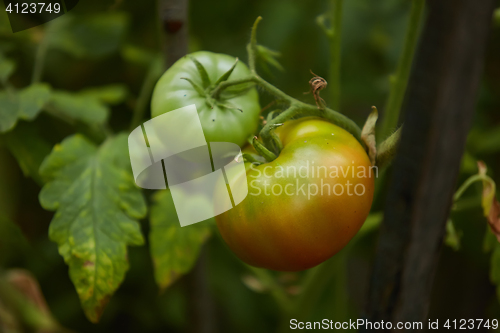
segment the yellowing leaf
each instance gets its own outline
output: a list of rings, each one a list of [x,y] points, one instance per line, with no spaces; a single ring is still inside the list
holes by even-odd
[[[145,201],[140,191],[135,185],[130,169],[130,162],[126,163],[128,159],[127,136],[123,134],[106,141],[101,147],[97,147],[79,135],[71,136],[55,147],[51,154],[45,159],[40,168],[40,173],[47,181],[39,196],[42,206],[46,209],[56,211],[49,229],[49,238],[58,244],[59,252],[69,266],[70,277],[74,284],[87,317],[93,322],[98,321],[109,299],[124,279],[125,273],[128,269],[127,245],[143,245],[143,239],[137,219],[144,217],[146,213]]]

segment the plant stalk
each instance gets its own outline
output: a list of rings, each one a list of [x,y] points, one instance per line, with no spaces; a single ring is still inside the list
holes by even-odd
[[[157,80],[161,73],[163,67],[160,58],[156,58],[152,63],[149,68],[143,83],[133,111],[133,115],[130,127],[131,130],[135,129],[136,127],[140,125],[143,119],[149,103],[151,95]]]
[[[47,38],[48,31],[46,29],[42,38],[37,47],[35,56],[33,72],[32,77],[31,84],[39,83],[41,80],[43,75],[43,71],[45,63],[46,55],[49,48],[48,37]]]
[[[425,0],[413,0],[403,49],[395,75],[391,77],[391,87],[388,99],[386,104],[383,121],[378,136],[379,141],[389,136],[396,128],[398,123],[400,111],[403,103],[406,90],[408,83],[414,55],[418,39],[420,23],[424,10]]]
[[[330,43],[330,57],[331,59],[330,64],[329,77],[330,93],[331,99],[330,104],[334,110],[340,110],[341,88],[341,42],[342,20],[342,14],[343,0],[331,0],[331,15],[332,33],[329,37]]]

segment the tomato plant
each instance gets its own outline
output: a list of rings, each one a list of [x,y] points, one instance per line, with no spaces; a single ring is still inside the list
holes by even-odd
[[[245,200],[234,208],[216,217],[217,225],[222,236],[226,242],[239,258],[251,265],[281,271],[297,271],[313,267],[324,261],[342,249],[360,229],[370,211],[374,189],[374,176],[369,158],[360,143],[348,131],[320,118],[306,117],[286,123],[275,132],[283,144],[283,149],[277,158],[271,162],[258,165],[248,164],[246,178],[238,175],[238,181],[248,181],[249,195]]]
[[[232,142],[242,146],[248,137],[257,129],[260,109],[258,95],[256,90],[250,82],[226,90],[219,94],[215,89],[218,84],[230,78],[236,80],[246,77],[250,74],[247,66],[235,58],[228,55],[209,52],[199,51],[180,59],[164,73],[156,85],[152,99],[152,117],[192,104],[196,104],[207,142]]]
[[[489,154],[500,151],[493,103],[499,80],[487,69],[475,124],[468,140],[458,182],[464,183],[455,194],[446,229],[422,228],[420,223],[397,223],[409,215],[428,221],[445,214],[423,214],[419,208],[395,216],[388,211],[401,208],[389,199],[393,184],[413,185],[426,191],[403,191],[398,200],[411,202],[437,195],[445,199],[444,191],[426,190],[436,175],[451,176],[452,172],[432,172],[450,164],[429,162],[442,157],[435,151],[457,151],[461,140],[436,140],[456,127],[463,136],[466,127],[449,125],[465,117],[445,118],[438,115],[453,104],[411,102],[426,84],[407,84],[413,67],[420,75],[421,65],[412,65],[419,34],[425,16],[457,21],[432,35],[436,38],[447,32],[453,37],[467,7],[447,15],[430,14],[443,4],[424,10],[424,0],[415,0],[376,9],[360,5],[363,1],[327,0],[330,10],[315,18],[326,6],[324,2],[268,5],[269,1],[255,0],[255,6],[265,18],[265,38],[276,50],[257,44],[257,18],[246,46],[238,41],[247,34],[248,1],[218,8],[199,0],[190,2],[189,20],[178,21],[179,3],[187,9],[187,0],[143,2],[139,6],[124,2],[111,6],[90,0],[93,4],[26,31],[12,34],[7,20],[0,20],[0,272],[0,331],[61,331],[108,332],[123,330],[124,317],[130,330],[144,332],[170,331],[275,332],[304,325],[325,317],[341,324],[371,313],[358,308],[364,302],[376,310],[390,304],[372,298],[385,284],[366,289],[369,267],[379,267],[371,279],[378,282],[381,270],[407,281],[384,297],[403,303],[424,300],[419,285],[407,279],[422,260],[440,253],[435,245],[418,252],[431,239],[438,246],[444,231],[444,243],[455,251],[443,250],[436,276],[439,280],[432,299],[454,295],[465,288],[481,296],[465,300],[472,314],[492,316],[499,303],[491,302],[500,286],[500,208],[497,197],[499,165]],[[212,149],[212,172],[223,170],[224,181],[216,179],[235,205],[238,187],[226,186],[227,180],[244,183],[245,198],[229,211],[211,220],[181,228],[175,185],[165,163],[166,190],[141,190],[132,175],[128,135],[151,117],[191,104],[197,105],[207,141],[229,141],[242,145],[252,136],[254,141],[243,150],[245,165],[236,175],[230,165],[216,166]],[[446,97],[467,107],[454,88],[472,90],[473,80],[451,80],[463,56],[460,52],[442,53],[457,55],[446,71],[422,75],[427,82],[445,82],[439,89],[424,89],[427,96]],[[401,133],[401,111],[412,105],[413,118],[407,118],[404,139],[414,137],[412,149],[402,146],[401,154],[413,159],[424,152],[433,158],[384,169],[394,157]],[[383,105],[383,92],[388,94],[381,124],[375,107],[363,127],[359,126],[370,105]],[[376,255],[375,244],[381,222],[381,233],[396,232],[389,238],[379,237],[379,248],[396,252],[397,256]],[[450,306],[431,306],[430,319],[450,316]],[[491,48],[485,69],[498,68],[498,50]],[[187,55],[165,72],[166,67],[185,55],[187,46],[193,50],[217,50],[225,55],[203,51]],[[192,210],[212,203],[189,195]],[[203,156],[194,151],[182,155],[188,163]],[[423,177],[406,177],[407,182],[393,181],[418,170]],[[388,258],[389,265],[373,265],[373,258]],[[179,135],[192,135],[190,127],[178,126]],[[478,273],[461,281],[460,270]],[[372,289],[371,301],[365,302],[363,291]],[[419,42],[428,51],[437,47],[432,43]],[[401,41],[403,24],[408,24],[407,36]],[[246,47],[244,63],[230,55],[241,55]],[[155,11],[160,15],[160,24],[152,24]],[[463,47],[464,51],[481,52],[479,47]],[[469,82],[469,86],[449,86],[455,82]],[[153,149],[156,144],[149,136],[145,142]],[[276,70],[286,71],[281,79],[274,76]],[[84,321],[83,314],[93,323],[101,322],[93,327]],[[402,50],[397,66],[394,51]],[[151,28],[166,29],[166,37]],[[432,207],[445,207],[432,199]],[[414,130],[431,125],[433,130]],[[389,81],[390,67],[396,69]],[[236,156],[227,154],[227,163]],[[409,20],[401,19],[408,10]]]

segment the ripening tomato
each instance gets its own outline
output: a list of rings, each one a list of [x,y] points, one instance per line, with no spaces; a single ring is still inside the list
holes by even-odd
[[[232,142],[242,146],[250,136],[254,133],[258,126],[260,109],[258,94],[255,88],[250,84],[242,84],[233,86],[225,90],[218,96],[212,96],[217,80],[232,68],[236,58],[227,55],[201,51],[191,54],[179,60],[167,70],[159,80],[154,90],[151,105],[152,117],[195,103],[200,118],[205,137],[208,142]],[[229,77],[230,80],[236,80],[248,77],[250,72],[247,66],[239,61]],[[203,67],[208,75],[208,81],[204,81],[192,58],[196,59]],[[191,132],[189,128],[184,128],[187,133]],[[196,89],[193,83],[200,88]]]
[[[281,271],[297,271],[307,269],[317,265],[334,255],[344,247],[360,229],[370,211],[374,190],[374,180],[377,174],[361,144],[347,131],[323,119],[309,117],[287,122],[275,131],[283,143],[283,150],[274,161],[257,166],[247,163],[246,174],[235,175],[233,180],[240,182],[246,181],[248,185],[248,196],[234,208],[216,217],[217,226],[224,240],[238,257],[250,265]]]

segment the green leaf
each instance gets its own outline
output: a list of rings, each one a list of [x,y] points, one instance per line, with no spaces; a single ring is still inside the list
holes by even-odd
[[[53,94],[49,104],[53,110],[62,115],[71,119],[81,121],[93,125],[99,125],[105,123],[108,117],[109,112],[108,108],[97,99],[76,93],[71,93],[63,91],[55,91]]]
[[[13,129],[19,119],[32,120],[39,114],[50,98],[50,87],[45,84],[34,84],[18,92],[13,90],[7,91],[0,91],[0,134]]]
[[[0,91],[0,133],[6,132],[12,129],[15,125],[17,123],[19,111],[19,101],[18,96],[15,92],[11,91]]]
[[[45,209],[56,211],[49,228],[49,238],[58,244],[60,253],[69,267],[70,277],[75,286],[86,315],[93,323],[98,321],[106,304],[123,280],[128,267],[127,252],[127,245],[143,245],[143,239],[137,219],[143,218],[147,212],[144,198],[134,182],[130,169],[130,162],[126,167],[124,161],[128,160],[127,136],[123,134],[106,141],[101,147],[97,147],[80,135],[71,136],[55,147],[52,152],[44,161],[39,172],[47,181],[39,196],[41,204]]]
[[[210,234],[210,223],[206,221],[183,227],[181,227],[176,213],[172,197],[169,190],[157,192],[154,197],[154,204],[151,209],[150,218],[151,228],[149,236],[150,244],[150,249],[155,269],[155,279],[157,283],[162,290],[166,288],[176,280],[180,276],[190,271],[194,265],[199,254],[200,248]]]
[[[41,83],[37,83],[39,84],[34,84],[22,90],[19,94],[20,104],[19,117],[26,120],[33,120],[39,113],[45,105],[49,100],[51,95],[51,89],[49,85]]]
[[[26,123],[16,127],[14,130],[4,135],[3,139],[12,154],[13,154],[22,170],[24,175],[33,178],[39,185],[43,185],[43,182],[39,174],[39,169],[41,164],[44,159],[51,151],[51,147],[47,141],[40,137],[34,124],[30,124]]]
[[[118,50],[123,40],[128,23],[128,18],[126,14],[121,12],[108,12],[78,17],[71,14],[66,14],[56,20],[51,21],[49,27],[49,44],[54,48],[62,50],[80,58],[87,57],[96,58],[108,55]]]
[[[14,61],[4,57],[1,53],[0,55],[0,82],[5,83],[14,71],[16,66]]]
[[[114,105],[122,103],[125,99],[127,97],[128,91],[126,86],[122,84],[115,84],[99,87],[95,87],[83,90],[78,93],[84,97],[89,97],[100,101],[107,104]]]

